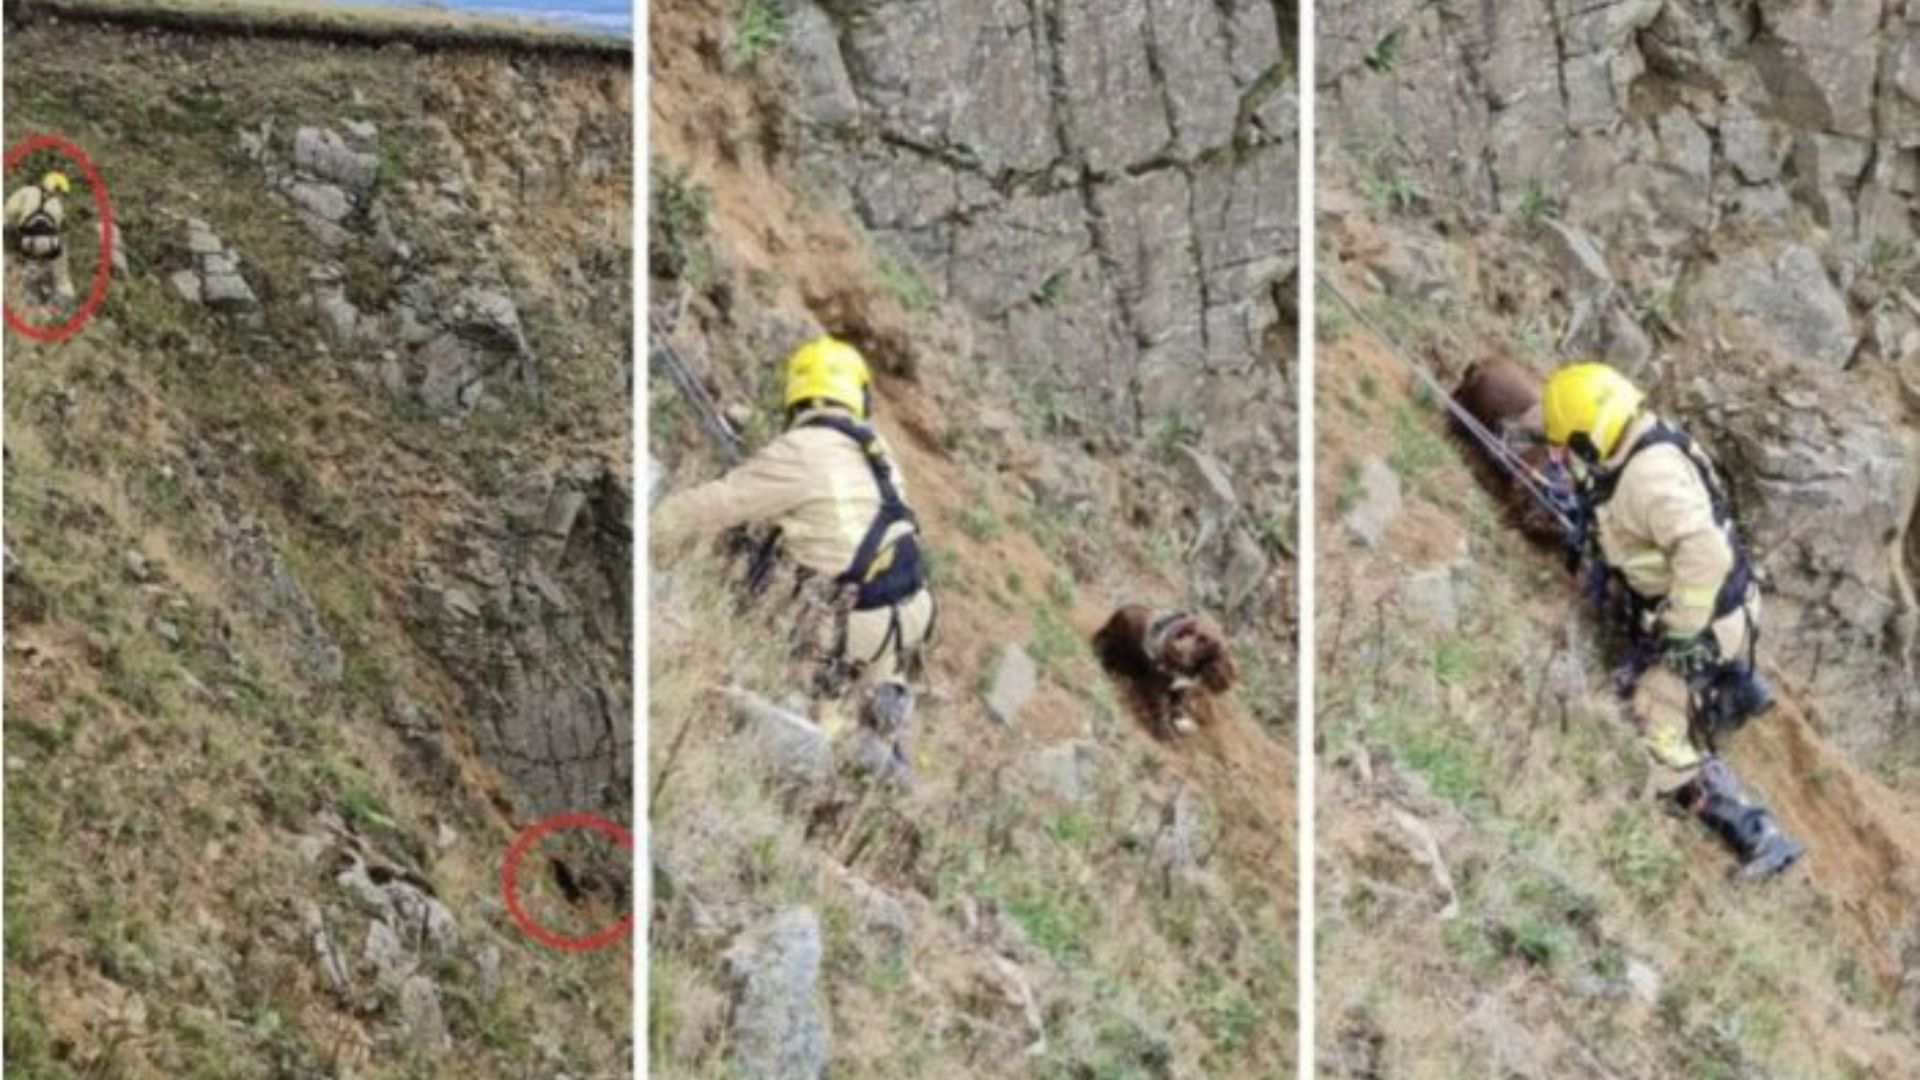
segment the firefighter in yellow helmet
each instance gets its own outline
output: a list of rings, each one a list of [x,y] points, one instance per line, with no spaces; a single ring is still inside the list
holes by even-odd
[[[1541,417],[1547,442],[1577,480],[1582,554],[1624,623],[1631,650],[1617,677],[1652,757],[1674,774],[1673,799],[1720,834],[1741,857],[1743,877],[1763,877],[1786,869],[1802,852],[1765,811],[1743,798],[1729,769],[1712,752],[1712,739],[1772,707],[1771,697],[1755,666],[1761,597],[1721,479],[1711,460],[1687,434],[1646,408],[1644,395],[1622,374],[1602,363],[1577,363],[1554,372],[1542,392]]]
[[[935,605],[927,583],[915,516],[905,501],[905,481],[886,442],[870,427],[871,377],[866,361],[853,345],[827,335],[807,342],[786,363],[786,431],[720,479],[666,498],[655,510],[652,526],[656,545],[668,552],[698,535],[716,535],[738,525],[762,523],[777,527],[781,557],[793,567],[797,581],[789,592],[802,601],[795,632],[795,656],[816,665],[816,695],[836,697],[851,683],[872,684],[910,676],[933,630]]]
[[[55,301],[70,305],[76,296],[68,269],[63,233],[65,218],[64,197],[71,191],[71,182],[65,174],[56,170],[45,173],[37,184],[21,188],[8,198],[4,205],[5,226],[10,248],[22,261],[29,302],[42,305]]]

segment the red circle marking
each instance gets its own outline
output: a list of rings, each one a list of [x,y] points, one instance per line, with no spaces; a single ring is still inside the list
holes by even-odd
[[[521,905],[517,889],[517,875],[520,862],[535,843],[551,833],[570,828],[586,829],[612,838],[630,852],[634,846],[632,834],[618,823],[587,813],[563,813],[537,821],[520,832],[507,850],[502,869],[502,886],[508,911],[523,931],[540,943],[554,949],[572,952],[592,951],[611,944],[631,931],[634,917],[631,911],[609,927],[586,936],[570,937],[551,931],[534,920]]]
[[[73,336],[94,314],[104,299],[110,283],[113,245],[113,209],[104,179],[96,166],[76,144],[58,135],[44,134],[30,137],[5,151],[4,170],[9,173],[30,154],[41,149],[53,148],[72,159],[89,182],[100,218],[101,248],[89,295],[84,303],[65,323],[57,325],[36,325],[28,322],[9,305],[4,310],[5,324],[27,337],[46,342],[58,342]]]

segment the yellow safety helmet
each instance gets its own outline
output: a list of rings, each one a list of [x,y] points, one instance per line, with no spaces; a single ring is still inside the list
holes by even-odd
[[[51,192],[68,193],[72,187],[69,178],[62,172],[55,170],[45,174],[42,179],[41,186]]]
[[[1626,377],[1604,363],[1584,362],[1561,367],[1548,379],[1542,394],[1542,415],[1546,438],[1554,446],[1572,446],[1576,451],[1587,450],[1596,462],[1611,456],[1629,423],[1637,415],[1645,397]],[[1579,445],[1583,436],[1586,446]]]
[[[785,404],[788,408],[810,401],[824,401],[842,405],[860,419],[867,419],[871,377],[866,361],[855,346],[831,336],[821,336],[806,343],[796,350],[788,359]]]

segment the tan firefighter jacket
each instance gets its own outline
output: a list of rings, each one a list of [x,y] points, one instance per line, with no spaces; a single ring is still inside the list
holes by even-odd
[[[1644,413],[1630,424],[1605,468],[1618,469],[1625,463],[1611,496],[1594,511],[1598,540],[1605,563],[1622,574],[1632,591],[1649,600],[1666,599],[1660,615],[1663,631],[1670,636],[1693,636],[1708,628],[1719,591],[1735,565],[1735,550],[1727,528],[1715,523],[1712,496],[1685,450],[1673,445],[1654,445],[1632,456],[1634,443],[1658,422],[1651,413]]]
[[[653,540],[668,552],[701,535],[712,535],[741,524],[767,522],[781,528],[783,553],[805,568],[830,577],[846,570],[880,508],[879,490],[860,445],[837,430],[804,426],[807,419],[826,410],[802,412],[789,429],[723,477],[664,499],[653,515]],[[894,482],[904,499],[908,491],[897,460],[883,439],[880,444],[894,467]],[[889,540],[912,530],[911,524],[902,521],[889,533]]]

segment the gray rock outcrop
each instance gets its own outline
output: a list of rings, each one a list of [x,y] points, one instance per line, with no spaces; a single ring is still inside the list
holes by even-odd
[[[189,302],[227,311],[245,311],[258,307],[258,298],[243,274],[239,254],[216,236],[207,222],[191,217],[187,222],[186,246],[193,265],[172,275],[170,280],[177,293]]]
[[[586,460],[527,478],[507,502],[504,520],[463,520],[450,532],[446,561],[421,567],[417,584],[418,637],[465,693],[471,727],[480,753],[512,780],[530,812],[590,809],[627,814],[633,727],[623,668],[629,655],[630,497],[623,481],[598,461]]]
[[[745,932],[724,955],[728,971],[735,983],[736,997],[732,1026],[733,1056],[741,1075],[783,1080],[818,1080],[827,1076],[829,1039],[825,1011],[818,989],[823,951],[822,934],[818,917],[810,908],[789,908]]]
[[[848,207],[886,255],[914,268],[929,290],[972,316],[972,361],[998,367],[1021,398],[1054,401],[1080,425],[1138,442],[1165,428],[1187,428],[1232,477],[1245,510],[1238,525],[1213,529],[1192,545],[1191,598],[1242,625],[1274,600],[1271,547],[1249,523],[1281,520],[1293,497],[1293,477],[1272,468],[1273,448],[1291,442],[1293,401],[1283,303],[1297,259],[1296,100],[1279,4],[1249,0],[1194,5],[1155,0],[1068,0],[1054,5],[1002,0],[963,5],[897,0],[801,0],[793,5],[791,64],[806,159],[828,190],[846,191]]]
[[[1901,735],[1914,708],[1914,523],[1920,326],[1912,253],[1920,236],[1920,6],[1911,0],[1713,4],[1688,0],[1610,0],[1583,6],[1536,0],[1501,6],[1497,19],[1448,0],[1395,0],[1322,10],[1319,75],[1328,166],[1358,188],[1395,182],[1457,207],[1489,255],[1485,214],[1536,221],[1535,248],[1559,278],[1570,313],[1559,356],[1600,356],[1630,368],[1710,446],[1731,479],[1749,539],[1768,570],[1763,658],[1790,675],[1848,748],[1871,757]]]

